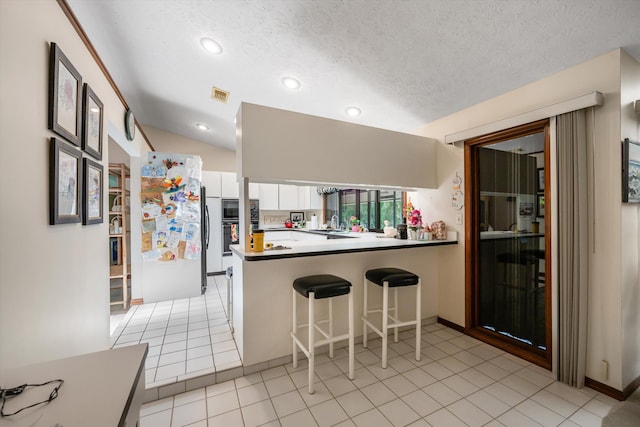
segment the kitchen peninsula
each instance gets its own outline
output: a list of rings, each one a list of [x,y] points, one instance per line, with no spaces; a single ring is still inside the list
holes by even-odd
[[[363,335],[361,322],[363,277],[365,270],[382,267],[394,267],[406,269],[420,276],[423,284],[422,297],[422,319],[437,316],[437,293],[438,267],[437,262],[440,251],[446,251],[457,243],[457,232],[449,232],[446,240],[419,241],[384,238],[382,234],[370,233],[348,233],[339,239],[311,240],[302,239],[277,241],[278,245],[287,248],[256,253],[243,250],[238,246],[232,246],[233,258],[233,315],[236,342],[245,368],[261,363],[289,357],[292,351],[290,334],[292,318],[291,296],[293,279],[316,274],[334,274],[349,280],[353,286],[356,318],[355,323],[355,337]],[[347,324],[341,314],[346,312],[346,301],[337,300],[334,310],[336,317],[336,334]],[[410,312],[415,303],[399,289],[399,313]],[[375,291],[370,297],[371,304],[380,306]],[[304,235],[305,231],[296,231],[291,233]]]

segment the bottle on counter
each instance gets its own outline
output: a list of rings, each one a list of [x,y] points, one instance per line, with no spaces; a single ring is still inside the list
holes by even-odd
[[[264,230],[258,229],[253,231],[253,251],[256,252],[264,252]]]

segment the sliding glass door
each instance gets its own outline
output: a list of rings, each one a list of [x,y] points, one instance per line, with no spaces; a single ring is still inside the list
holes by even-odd
[[[465,156],[467,187],[471,203],[467,210],[467,328],[470,334],[543,366],[550,367],[550,295],[550,263],[547,209],[545,203],[549,141],[548,132],[548,120],[539,122],[465,141]]]

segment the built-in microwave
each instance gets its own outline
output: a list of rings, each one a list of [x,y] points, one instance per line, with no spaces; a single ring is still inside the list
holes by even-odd
[[[222,221],[237,221],[239,218],[239,199],[222,199]]]
[[[238,199],[222,199],[222,222],[235,222],[239,221],[239,212],[240,212]],[[259,201],[252,199],[250,202],[250,212],[251,222],[259,222]]]

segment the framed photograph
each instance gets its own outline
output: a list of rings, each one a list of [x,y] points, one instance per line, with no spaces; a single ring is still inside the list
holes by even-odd
[[[81,152],[73,148],[63,141],[55,138],[51,138],[50,165],[50,224],[77,223],[81,222],[82,218],[80,198],[82,187],[81,179],[82,173]]]
[[[102,139],[103,117],[103,104],[87,83],[85,83],[83,93],[83,106],[82,149],[89,154],[98,160],[102,160]]]
[[[304,220],[304,212],[290,212],[290,218],[291,222],[300,222]]]
[[[537,191],[540,192],[544,192],[545,190],[545,179],[544,168],[538,168],[537,171]]]
[[[103,166],[96,162],[87,158],[83,158],[83,202],[82,221],[84,225],[103,223]]]
[[[537,211],[536,216],[539,217],[544,217],[545,215],[545,197],[546,196],[538,194],[540,195],[537,195]]]
[[[533,216],[533,203],[527,202],[521,202],[519,208],[519,216],[524,217],[528,217]]]
[[[61,50],[55,43],[51,43],[49,79],[49,111],[48,128],[76,146],[80,146],[80,137],[82,129],[81,122],[81,109],[82,77]]]
[[[622,152],[623,159],[622,170],[622,201],[625,203],[636,203],[640,202],[640,142],[631,141],[630,139],[626,138],[623,143]]]

